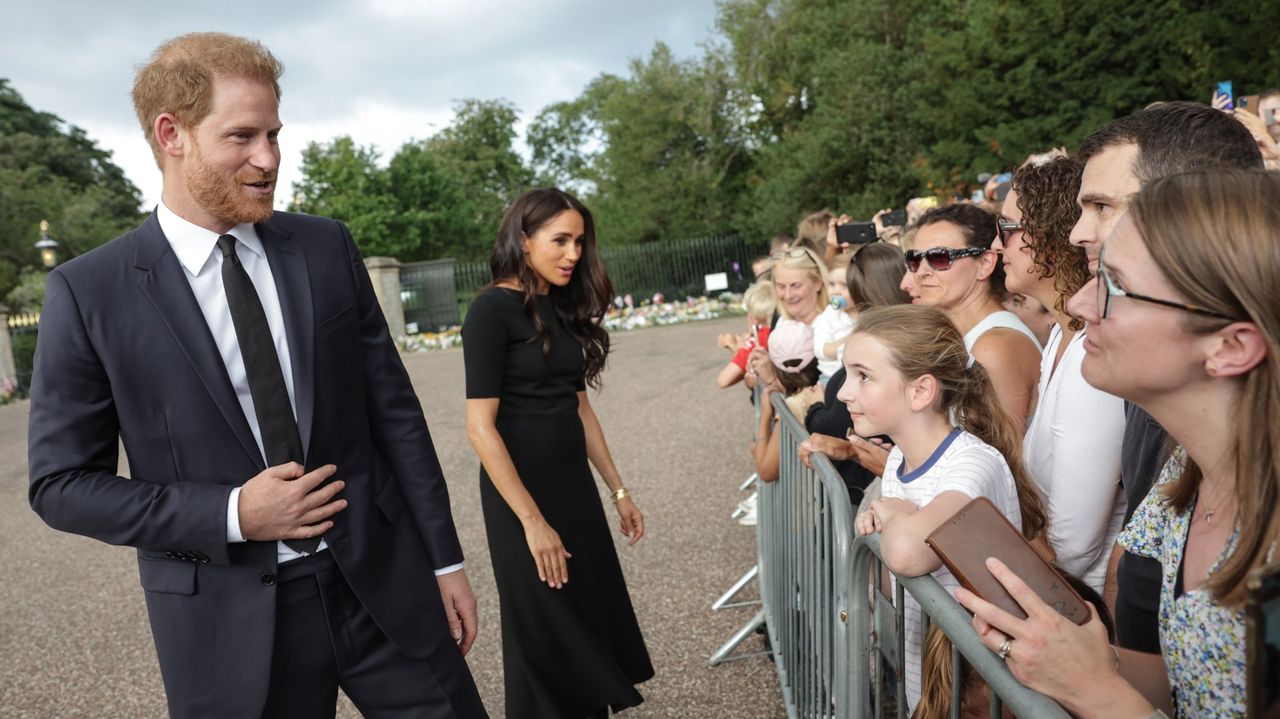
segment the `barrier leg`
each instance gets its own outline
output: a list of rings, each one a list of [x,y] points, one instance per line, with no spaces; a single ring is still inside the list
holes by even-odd
[[[712,604],[712,611],[717,610],[758,604],[762,601],[758,599],[729,603],[732,598],[752,581],[758,574],[759,570],[759,566],[755,565]]]
[[[756,613],[749,622],[740,629],[721,647],[710,657],[709,665],[713,667],[725,662],[732,661],[770,654],[771,652],[765,650],[733,656],[729,656],[737,647],[766,622],[763,610]]]
[[[745,491],[754,483],[758,480],[759,476],[755,472],[748,477],[744,481],[739,487],[739,491]]]

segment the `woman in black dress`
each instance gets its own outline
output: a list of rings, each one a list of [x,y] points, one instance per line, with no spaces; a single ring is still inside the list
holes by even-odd
[[[609,336],[600,323],[614,294],[598,255],[591,213],[575,198],[557,189],[538,189],[523,194],[505,215],[490,261],[493,281],[471,304],[462,330],[466,371],[467,434],[481,461],[481,500],[500,603],[507,718],[550,719],[600,717],[644,701],[634,685],[652,677],[653,671],[630,601],[588,459],[604,479],[619,515],[621,531],[633,544],[644,535],[643,517],[620,480],[585,389],[598,384],[609,349]]]

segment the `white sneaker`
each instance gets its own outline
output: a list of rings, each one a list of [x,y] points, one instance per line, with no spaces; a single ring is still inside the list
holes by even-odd
[[[754,503],[750,508],[738,521],[738,523],[744,526],[757,526],[757,508]]]

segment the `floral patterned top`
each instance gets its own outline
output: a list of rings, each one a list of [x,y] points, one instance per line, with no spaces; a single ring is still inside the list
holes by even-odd
[[[1183,513],[1177,515],[1162,492],[1152,491],[1135,512],[1119,538],[1119,543],[1132,553],[1153,558],[1162,563],[1163,577],[1158,619],[1161,647],[1174,697],[1176,717],[1245,717],[1245,612],[1225,608],[1214,602],[1208,592],[1202,589],[1181,592],[1180,571],[1194,504]],[[1171,482],[1181,476],[1187,460],[1186,452],[1179,446],[1162,469],[1156,487]],[[1238,527],[1209,571],[1216,571],[1237,542]]]

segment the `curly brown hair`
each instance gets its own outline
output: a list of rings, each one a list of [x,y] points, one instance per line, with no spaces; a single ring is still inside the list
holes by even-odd
[[[1083,249],[1069,243],[1070,234],[1082,211],[1076,201],[1084,165],[1072,157],[1058,157],[1045,163],[1024,165],[1015,172],[1012,185],[1017,194],[1017,205],[1023,215],[1024,242],[1030,250],[1033,261],[1044,278],[1052,278],[1057,295],[1053,308],[1060,313],[1066,313],[1066,302],[1090,280],[1086,255]],[[1068,324],[1071,329],[1077,331],[1083,328],[1083,322],[1073,316]]]

